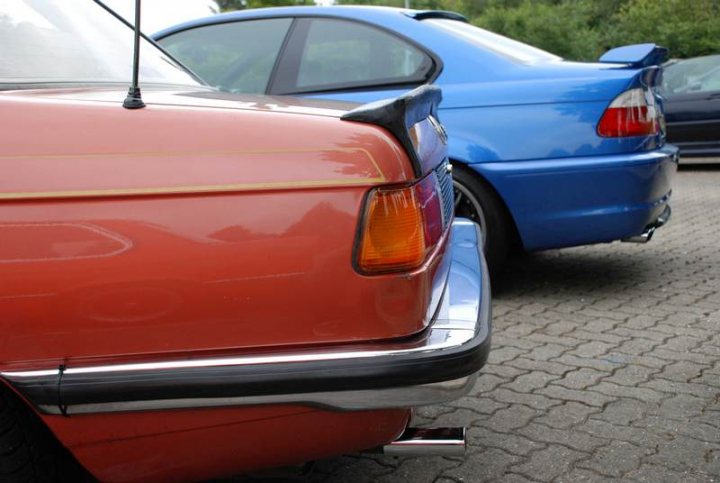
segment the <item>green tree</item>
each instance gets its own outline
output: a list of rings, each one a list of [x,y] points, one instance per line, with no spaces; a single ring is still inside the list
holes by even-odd
[[[653,42],[669,48],[671,57],[689,57],[716,53],[720,53],[720,0],[628,0],[608,24],[601,39],[605,46],[616,46],[634,43]]]
[[[634,43],[653,42],[669,48],[672,57],[689,57],[720,52],[720,0],[424,0],[410,0],[411,8],[455,11],[464,15],[476,25],[538,47],[571,60],[593,60],[610,48]],[[219,0],[222,9],[234,9],[289,5],[311,5],[313,0]],[[358,4],[403,7],[406,0],[336,0],[336,4]]]
[[[599,33],[590,25],[593,17],[592,1],[541,2],[526,0],[517,6],[509,8],[501,5],[494,5],[486,9],[481,16],[473,18],[474,23],[489,30],[524,42],[553,53],[564,58],[589,60],[597,58],[599,51]]]
[[[218,3],[223,11],[244,9],[249,8],[274,7],[296,5],[314,5],[314,0],[219,0]]]

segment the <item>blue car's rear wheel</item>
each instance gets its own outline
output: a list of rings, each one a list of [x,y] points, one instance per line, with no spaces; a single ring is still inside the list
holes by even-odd
[[[496,272],[501,266],[507,255],[510,243],[510,221],[503,203],[487,183],[462,165],[454,164],[453,177],[455,201],[455,214],[459,217],[469,218],[480,225],[484,252],[491,274]]]

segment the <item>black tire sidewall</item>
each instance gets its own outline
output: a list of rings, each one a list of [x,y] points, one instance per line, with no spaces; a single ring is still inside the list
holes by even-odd
[[[454,181],[466,188],[473,194],[482,209],[486,225],[485,229],[485,257],[491,274],[495,274],[501,267],[507,255],[510,244],[510,221],[504,204],[490,184],[483,179],[469,167],[453,163],[453,177]]]

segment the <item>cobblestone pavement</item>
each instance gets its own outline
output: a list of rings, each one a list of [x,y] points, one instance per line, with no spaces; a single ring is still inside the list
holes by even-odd
[[[469,449],[466,458],[397,458],[368,456],[342,457],[319,462],[311,480],[327,482],[435,482],[439,483],[496,481],[517,483],[530,481],[587,482],[603,481],[678,482],[720,482],[720,170],[682,170],[676,178],[672,219],[647,246],[617,243],[526,255],[510,262],[499,293],[495,296],[493,348],[489,362],[472,393],[456,403],[417,410],[415,424],[429,426],[468,425]]]

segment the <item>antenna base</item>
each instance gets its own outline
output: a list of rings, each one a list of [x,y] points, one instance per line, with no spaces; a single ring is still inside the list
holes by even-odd
[[[141,92],[139,87],[130,87],[128,93],[128,94],[123,103],[123,107],[127,109],[138,109],[143,108],[147,105],[143,101],[141,96]]]

